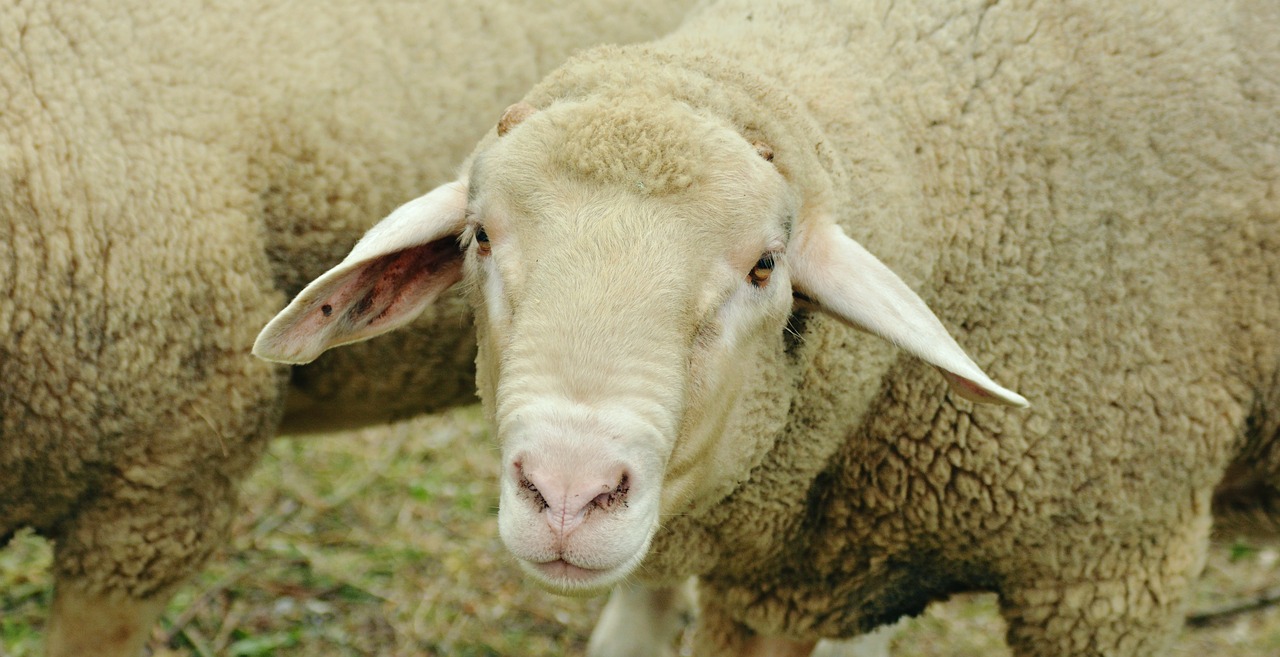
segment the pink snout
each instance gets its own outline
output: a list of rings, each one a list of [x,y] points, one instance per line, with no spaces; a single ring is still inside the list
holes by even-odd
[[[518,497],[533,510],[540,513],[550,529],[557,550],[562,550],[568,537],[591,516],[608,514],[625,505],[630,487],[630,475],[626,467],[619,463],[602,466],[574,466],[529,456],[523,456],[514,462],[514,472]]]
[[[503,541],[522,567],[544,586],[563,593],[605,589],[631,573],[644,558],[658,526],[663,468],[660,434],[624,408],[594,408],[554,401],[526,406],[510,414],[512,422],[498,428],[503,435],[505,463],[497,524]]]

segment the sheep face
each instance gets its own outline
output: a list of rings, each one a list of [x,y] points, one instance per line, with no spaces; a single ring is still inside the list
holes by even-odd
[[[480,388],[502,444],[504,470],[498,523],[505,543],[539,581],[558,590],[595,589],[613,584],[639,564],[664,512],[681,509],[721,478],[732,440],[725,427],[750,419],[739,401],[760,370],[773,367],[793,302],[785,258],[797,204],[781,175],[734,131],[679,107],[656,117],[650,109],[570,105],[544,110],[478,156],[472,169],[466,233],[466,273],[480,330]],[[751,407],[779,419],[788,397],[777,390],[774,413]]]
[[[820,209],[808,206],[773,165],[770,145],[750,143],[727,124],[686,105],[652,98],[639,101],[564,101],[542,111],[520,106],[503,117],[498,137],[481,145],[465,177],[407,203],[373,228],[341,263],[308,286],[260,334],[253,353],[273,361],[306,363],[330,347],[368,338],[407,323],[442,291],[465,278],[479,330],[478,387],[502,445],[503,470],[499,523],[502,538],[528,571],[549,588],[569,592],[609,587],[639,566],[663,516],[711,504],[748,475],[750,446],[782,427],[794,388],[786,382],[785,334],[788,317],[797,303],[883,337],[940,369],[958,395],[975,401],[1025,405],[1023,398],[997,385],[968,358],[918,296]]]

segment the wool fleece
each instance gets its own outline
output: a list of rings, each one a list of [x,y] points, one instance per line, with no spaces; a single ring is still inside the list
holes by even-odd
[[[541,582],[623,576],[656,587],[700,579],[697,655],[805,654],[822,637],[848,637],[923,609],[931,601],[974,589],[998,592],[1016,656],[1163,655],[1178,625],[1189,583],[1199,574],[1215,510],[1272,509],[1280,491],[1280,5],[1267,0],[1208,5],[1191,1],[861,0],[828,3],[728,0],[705,7],[672,35],[647,45],[595,49],[568,62],[527,95],[483,143],[454,189],[438,188],[423,200],[422,224],[397,233],[415,205],[388,220],[261,334],[259,354],[305,360],[326,346],[311,332],[328,284],[383,256],[378,240],[410,232],[435,238],[460,229],[480,339],[479,386],[505,451],[504,499],[498,516],[506,542]],[[775,315],[751,314],[750,330],[777,329],[768,339],[752,333],[738,353],[714,353],[725,377],[688,375],[705,365],[703,317],[655,313],[676,306],[698,310],[696,293],[714,275],[715,248],[699,249],[703,234],[732,243],[725,217],[761,231],[758,196],[778,175],[799,201],[794,216],[770,225],[785,246],[769,251],[773,280],[797,282],[811,234],[830,223],[878,256],[920,296],[993,378],[1022,393],[1029,410],[975,406],[922,362],[869,335],[852,332],[804,293]],[[580,523],[600,540],[580,543],[564,529],[568,495],[548,497],[525,470],[537,439],[521,434],[521,399],[549,389],[580,404],[555,409],[576,420],[606,383],[627,391],[605,400],[650,415],[652,460],[665,459],[660,520],[637,530],[618,519],[652,502],[638,497],[649,463],[634,480],[609,478]],[[700,382],[733,380],[741,395],[683,394]],[[641,535],[638,567],[616,555],[619,534]],[[617,330],[620,357],[614,363],[595,336]],[[657,370],[677,385],[626,387]],[[652,639],[632,634],[595,644],[618,647]],[[572,429],[575,445],[614,456]],[[717,439],[687,429],[716,419]],[[758,244],[733,282],[745,287]],[[538,512],[561,511],[552,536]],[[772,314],[778,298],[751,296]]]
[[[605,41],[633,41],[664,32],[677,24],[688,2],[552,2],[447,0],[429,3],[369,1],[187,3],[186,1],[9,2],[0,12],[0,255],[0,517],[0,542],[26,525],[55,540],[56,601],[48,639],[50,654],[134,654],[170,591],[204,561],[226,532],[238,483],[284,420],[285,430],[323,430],[383,421],[473,401],[474,340],[464,304],[449,301],[418,321],[417,328],[293,371],[268,365],[248,355],[256,330],[273,312],[408,192],[445,179],[497,112],[576,48]]]
[[[724,118],[749,138],[771,144],[773,160],[813,205],[835,212],[845,230],[907,280],[995,378],[1026,395],[1032,407],[1014,412],[957,400],[927,366],[817,315],[797,314],[802,337],[781,378],[760,391],[790,405],[786,427],[780,432],[737,431],[732,438],[754,457],[725,475],[726,495],[666,518],[639,576],[657,585],[699,574],[703,654],[743,654],[755,636],[840,637],[866,631],[961,590],[996,591],[1016,655],[1162,655],[1181,620],[1187,585],[1200,572],[1215,503],[1219,511],[1273,508],[1280,486],[1280,125],[1280,6],[1260,1],[1208,6],[1192,2],[1147,0],[1110,7],[1086,2],[849,2],[818,6],[781,2],[720,2],[656,45],[595,51],[561,69],[526,98],[535,107],[587,95],[625,94],[619,73]]]

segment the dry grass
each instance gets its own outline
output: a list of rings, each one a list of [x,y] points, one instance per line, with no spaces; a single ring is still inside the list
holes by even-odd
[[[150,644],[154,656],[344,656],[365,655],[536,656],[580,654],[602,600],[564,598],[542,593],[527,583],[499,543],[496,525],[496,459],[474,408],[383,429],[316,438],[278,440],[255,475],[244,485],[243,510],[227,551],[174,600]],[[993,595],[962,596],[931,608],[922,618],[912,620],[892,644],[896,657],[1008,656]],[[38,633],[48,602],[48,545],[25,533],[0,555],[0,657],[38,654]],[[1216,608],[1280,584],[1280,565],[1276,545],[1216,547],[1195,602],[1196,609]],[[1185,630],[1173,654],[1233,657],[1273,657],[1280,653],[1280,606],[1229,616],[1210,628]]]

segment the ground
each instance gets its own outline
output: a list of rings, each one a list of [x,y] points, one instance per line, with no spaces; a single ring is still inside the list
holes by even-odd
[[[496,455],[476,408],[379,429],[320,437],[278,439],[243,491],[242,509],[231,543],[216,560],[174,599],[150,643],[153,657],[360,656],[522,656],[581,655],[593,620],[603,600],[558,597],[538,591],[523,577],[500,543],[496,525]],[[912,620],[891,645],[894,657],[1007,657],[994,595],[972,595],[934,605],[923,617]],[[48,544],[25,532],[0,554],[0,657],[38,656],[38,635],[49,602]],[[1265,544],[1236,541],[1216,546],[1192,609],[1193,614],[1275,594],[1280,584],[1280,542]],[[1224,616],[1207,626],[1185,629],[1172,655],[1231,657],[1273,657],[1280,653],[1280,605]]]

